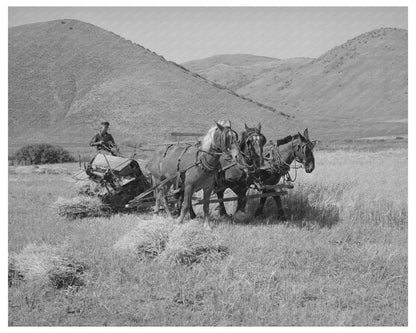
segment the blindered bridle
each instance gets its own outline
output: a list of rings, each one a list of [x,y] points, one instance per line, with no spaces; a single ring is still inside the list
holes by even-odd
[[[239,145],[239,153],[238,157],[242,157],[243,158],[238,158],[236,163],[244,169],[248,173],[256,173],[257,169],[253,160],[253,153],[252,153],[254,145],[252,141],[256,142],[261,145],[260,140],[264,141],[263,142],[263,147],[266,140],[264,136],[257,130],[252,130],[245,138],[243,144]],[[241,148],[242,145],[248,146],[248,154],[244,152]],[[252,163],[248,163],[251,159]]]
[[[202,169],[207,172],[214,172],[218,170],[219,160],[217,159],[211,164],[207,159],[205,155],[199,153],[202,153],[216,157],[222,156],[223,154],[230,155],[231,142],[228,142],[229,138],[230,131],[234,141],[238,141],[238,134],[233,130],[229,127],[225,127],[220,136],[219,137],[220,141],[218,145],[215,141],[215,133],[214,136],[213,141],[211,144],[209,151],[204,150],[199,147],[197,151],[197,155],[196,157],[197,161],[197,165]]]
[[[272,155],[271,157],[265,157],[266,160],[268,160],[272,169],[279,174],[286,176],[286,180],[293,182],[297,179],[297,169],[304,168],[304,163],[300,158],[296,152],[297,151],[302,150],[302,151],[306,157],[306,150],[311,143],[308,139],[306,142],[301,142],[295,145],[294,142],[295,137],[291,136],[291,152],[294,161],[294,165],[285,162],[280,153],[279,148],[280,145],[272,143],[272,147],[270,149],[268,153]],[[295,169],[295,177],[293,178],[289,174],[290,169]],[[296,164],[297,161],[299,165]]]

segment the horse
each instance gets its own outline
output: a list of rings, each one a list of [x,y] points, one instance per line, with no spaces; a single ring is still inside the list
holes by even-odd
[[[309,138],[308,129],[305,129],[303,135],[299,132],[295,136],[290,135],[282,139],[276,141],[276,143],[266,147],[265,152],[265,165],[260,170],[260,179],[262,184],[267,185],[275,185],[280,181],[281,177],[289,173],[291,163],[295,160],[299,163],[301,163],[305,169],[306,173],[312,173],[315,167],[315,162],[313,150],[317,141],[310,141]],[[277,210],[277,220],[286,220],[286,216],[283,209],[280,196],[273,196]],[[263,210],[267,197],[261,197],[259,206],[255,212],[255,216],[259,216],[263,214]],[[272,189],[263,189],[262,193],[271,193],[276,192]]]
[[[245,209],[247,198],[245,194],[249,186],[254,183],[260,167],[264,165],[263,148],[266,143],[266,138],[261,132],[261,124],[259,123],[258,127],[249,128],[245,123],[245,130],[241,135],[240,146],[239,144],[240,152],[236,163],[232,163],[223,158],[220,159],[221,165],[221,169],[218,173],[216,179],[214,189],[219,200],[224,199],[224,193],[226,188],[230,188],[238,196],[237,211],[245,212]],[[227,215],[223,200],[220,202],[218,208],[220,216]]]
[[[215,175],[221,166],[219,159],[223,155],[234,161],[238,154],[238,135],[235,131],[231,129],[231,122],[227,124],[223,123],[216,123],[216,126],[209,129],[207,133],[201,140],[200,145],[177,145],[156,151],[147,164],[146,168],[152,175],[153,184],[155,185],[166,179],[177,175],[177,184],[181,183],[183,190],[183,201],[179,217],[174,221],[177,223],[182,223],[191,205],[193,192],[203,189],[204,228],[210,229],[209,222],[209,202],[212,191],[214,187]],[[167,204],[166,191],[172,186],[173,180],[160,188],[161,192],[155,193],[156,200],[155,209],[156,214],[159,208],[158,199],[161,198],[166,211],[171,219],[172,218]]]

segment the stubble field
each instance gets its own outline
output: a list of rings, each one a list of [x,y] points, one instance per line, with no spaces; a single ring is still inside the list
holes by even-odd
[[[115,252],[112,246],[128,232],[152,218],[151,213],[114,215],[108,218],[91,218],[70,221],[58,216],[52,205],[59,197],[71,197],[74,193],[74,184],[69,174],[47,174],[27,172],[22,168],[9,167],[9,253],[19,253],[29,244],[65,246],[89,266],[83,286],[66,289],[56,289],[43,281],[18,281],[9,288],[9,326],[30,325],[246,325],[373,325],[404,326],[408,323],[407,180],[407,147],[377,151],[319,151],[315,152],[316,168],[312,175],[299,171],[295,187],[283,201],[289,221],[277,222],[273,215],[273,203],[268,201],[265,218],[257,219],[247,216],[244,222],[236,223],[216,218],[216,226],[213,232],[222,244],[229,248],[229,254],[224,259],[185,265],[168,263],[157,258],[140,260],[136,257]],[[72,172],[78,167],[70,164],[61,166]],[[254,202],[249,202],[249,213],[253,211]]]

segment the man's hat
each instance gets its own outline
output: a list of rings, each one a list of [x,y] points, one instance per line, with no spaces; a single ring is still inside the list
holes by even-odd
[[[101,122],[101,125],[109,126],[110,125],[108,121],[105,121]]]

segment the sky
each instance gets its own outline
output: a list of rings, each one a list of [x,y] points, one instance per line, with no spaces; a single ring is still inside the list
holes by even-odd
[[[180,63],[219,54],[227,54],[244,53],[285,59],[295,57],[318,57],[330,49],[362,33],[382,27],[408,28],[408,15],[406,7],[9,7],[9,27],[32,23],[61,19],[76,19],[96,25],[141,45],[163,56],[167,59]]]

